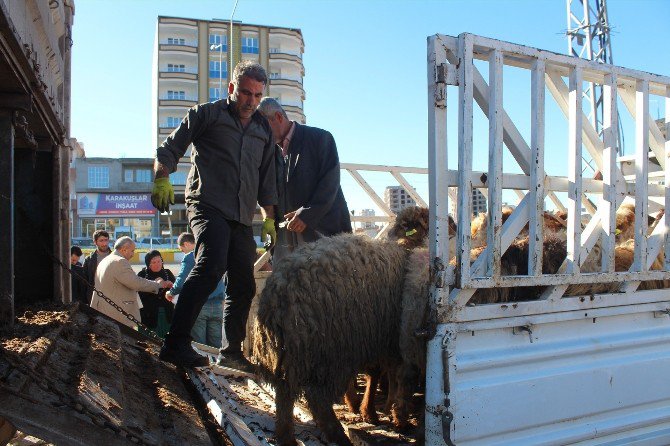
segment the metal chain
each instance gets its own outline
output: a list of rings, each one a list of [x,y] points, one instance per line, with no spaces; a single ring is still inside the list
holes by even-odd
[[[30,378],[43,390],[48,391],[55,395],[61,403],[77,412],[88,416],[95,425],[102,428],[108,428],[116,434],[129,440],[133,443],[143,445],[152,445],[156,443],[147,442],[145,438],[136,434],[131,430],[121,425],[114,424],[109,418],[98,412],[95,412],[79,402],[72,396],[60,390],[54,379],[50,378],[47,374],[40,374],[33,370],[29,364],[17,354],[9,351],[0,345],[0,352],[7,360],[11,367]],[[28,400],[31,396],[25,395]],[[20,396],[24,396],[21,392]]]
[[[155,341],[161,346],[164,340],[154,331],[142,323],[133,316],[125,311],[111,299],[104,295],[101,291],[96,289],[94,285],[89,283],[86,279],[74,273],[70,267],[65,265],[60,259],[58,259],[42,240],[41,243],[42,248],[46,253],[56,263],[73,277],[82,282],[92,289],[93,289],[96,294],[114,308],[124,315],[127,319],[136,324],[142,330],[138,330],[139,333]],[[28,216],[29,214],[22,206],[14,203],[15,207],[26,216],[28,224],[34,228],[38,234],[42,234],[42,232],[39,227],[38,229]],[[4,194],[0,194],[0,198],[9,201],[13,201],[8,197],[4,195]]]
[[[53,261],[59,265],[73,277],[89,286],[96,294],[98,296],[104,300],[111,306],[120,312],[129,320],[137,325],[142,330],[138,330],[138,332],[154,340],[160,345],[163,343],[163,339],[154,331],[140,321],[131,314],[122,309],[118,304],[108,297],[101,291],[97,289],[84,278],[76,274],[59,259],[54,256],[44,245],[43,247],[45,250],[53,260]]]

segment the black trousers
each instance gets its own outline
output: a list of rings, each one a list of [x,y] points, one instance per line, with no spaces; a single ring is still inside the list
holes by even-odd
[[[256,290],[253,269],[256,256],[256,247],[251,227],[225,219],[219,211],[202,204],[188,205],[188,217],[196,242],[194,253],[195,265],[185,281],[176,306],[169,332],[166,336],[167,345],[174,345],[191,342],[190,332],[204,304],[226,272],[229,274],[224,305],[223,323],[225,339],[223,347],[238,350],[246,335],[246,324],[250,306]]]

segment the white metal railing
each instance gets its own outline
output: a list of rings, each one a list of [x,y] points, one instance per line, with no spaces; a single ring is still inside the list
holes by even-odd
[[[406,178],[406,174],[418,174],[426,177],[428,173],[428,168],[375,165],[348,163],[340,163],[341,172],[346,170],[360,188],[357,192],[361,191],[370,199],[371,207],[376,206],[381,210],[382,215],[373,215],[369,216],[355,215],[351,216],[352,224],[368,222],[381,223],[381,228],[374,237],[380,238],[385,236],[395,219],[395,215],[379,194],[374,189],[365,177],[365,172],[379,172],[388,174],[388,181],[384,184],[392,186],[396,181],[398,186],[402,186],[411,198],[420,206],[427,207],[427,203],[425,199]],[[255,262],[255,272],[259,273],[261,269],[270,259],[270,254],[266,253]]]
[[[431,214],[431,303],[437,314],[436,334],[428,343],[426,393],[426,444],[442,445],[456,433],[452,421],[464,415],[452,413],[447,394],[457,393],[456,345],[459,332],[524,326],[533,343],[530,324],[550,323],[619,315],[643,311],[667,311],[670,303],[669,290],[636,291],[642,280],[670,279],[669,221],[664,216],[649,236],[647,218],[649,211],[670,207],[670,167],[665,164],[670,152],[670,143],[649,115],[649,94],[665,97],[665,135],[670,134],[670,78],[562,55],[465,33],[457,37],[437,35],[428,38],[429,188]],[[544,199],[549,199],[557,209],[567,210],[567,257],[558,274],[542,274]],[[548,91],[567,121],[568,144],[563,154],[568,173],[564,178],[546,175],[545,146],[547,109],[545,95]],[[503,106],[503,76],[508,66],[523,70],[530,78],[530,137],[528,142]],[[635,243],[633,264],[629,271],[615,272],[616,211],[625,197],[635,197]],[[478,288],[538,286],[547,287],[538,300],[510,304],[466,305]],[[489,212],[486,249],[471,263],[470,212],[473,188],[486,188]],[[617,164],[617,135],[624,108],[634,121],[635,137],[634,176],[624,176]],[[527,224],[529,235],[528,275],[502,276],[501,257]],[[603,134],[599,135],[581,108],[583,83],[602,85],[604,93]],[[475,103],[488,121],[488,147],[484,155],[489,162],[487,172],[473,172]],[[458,170],[448,169],[448,92],[457,91]],[[590,296],[563,297],[569,284],[621,282],[619,293]],[[449,252],[447,218],[454,182],[457,190],[458,235],[456,252]],[[586,274],[579,271],[596,243],[600,243],[603,271]],[[520,200],[511,216],[501,224],[502,193],[507,189],[516,193]],[[584,147],[602,176],[602,181],[582,177],[582,151]],[[502,163],[505,146],[522,173],[512,174]],[[666,253],[663,270],[649,270],[659,253]],[[659,163],[659,173],[649,174],[650,155]],[[590,216],[582,229],[582,206]],[[489,70],[487,80],[478,69],[483,66]],[[456,268],[447,266],[455,255]]]
[[[561,297],[569,284],[623,281],[622,291],[633,292],[642,280],[669,278],[666,255],[666,271],[649,271],[650,266],[660,251],[669,252],[666,233],[669,222],[664,219],[650,236],[646,236],[648,210],[667,206],[670,199],[669,188],[670,171],[665,168],[666,153],[670,152],[670,145],[649,115],[649,93],[664,96],[670,105],[670,78],[589,61],[468,34],[457,37],[438,35],[429,39],[429,83],[432,91],[429,107],[429,154],[431,200],[437,217],[433,251],[446,264],[456,254],[457,266],[453,276],[447,270],[443,271],[455,288],[436,290],[441,303],[463,311],[449,311],[452,321],[475,310],[465,308],[476,289],[503,286],[550,286],[543,298],[562,308]],[[566,163],[569,167],[567,177],[551,177],[546,174],[544,165],[545,117],[545,93],[547,89],[567,119],[569,136]],[[567,257],[560,274],[542,274],[542,227],[545,197],[550,198],[557,208],[568,210]],[[526,142],[502,104],[503,88],[503,69],[506,65],[529,70],[531,81],[531,129],[530,144]],[[629,272],[614,272],[615,213],[625,196],[635,197],[636,204],[634,265]],[[487,187],[490,213],[486,251],[471,266],[470,213],[473,187]],[[617,166],[618,96],[635,122],[636,148],[634,181],[628,182]],[[529,224],[529,272],[527,276],[501,276],[499,259],[526,224]],[[473,143],[473,110],[476,103],[481,108],[489,123],[488,169],[486,182],[480,181],[481,172],[472,172]],[[598,135],[582,110],[582,85],[585,81],[604,85],[605,121],[603,136]],[[453,87],[458,89],[458,174],[447,167],[447,91]],[[450,254],[442,226],[446,223],[448,186],[454,186],[454,175],[458,176],[458,250]],[[600,238],[602,242],[603,273],[580,274],[580,268]],[[500,218],[503,189],[515,189],[522,199],[504,226]],[[602,181],[582,178],[582,146],[586,149],[603,176]],[[658,161],[664,174],[656,173],[652,177],[664,176],[666,186],[649,183],[649,149]],[[513,175],[502,171],[502,155],[505,145],[524,174]],[[476,60],[488,65],[488,83],[480,73]],[[582,205],[592,215],[588,223],[582,230]],[[563,204],[557,197],[556,192],[567,192],[568,199]],[[587,193],[598,198],[595,203],[587,197]]]

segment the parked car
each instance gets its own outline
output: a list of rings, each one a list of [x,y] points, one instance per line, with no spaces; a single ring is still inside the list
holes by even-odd
[[[71,239],[71,246],[77,245],[81,248],[95,248],[95,245],[91,237],[75,237]]]
[[[161,237],[140,237],[137,242],[136,245],[137,248],[160,249],[170,248],[170,243]]]

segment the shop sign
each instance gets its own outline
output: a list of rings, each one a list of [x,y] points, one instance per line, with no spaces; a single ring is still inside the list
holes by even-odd
[[[151,203],[150,194],[106,194],[84,193],[78,195],[78,215],[155,215],[156,210]]]

